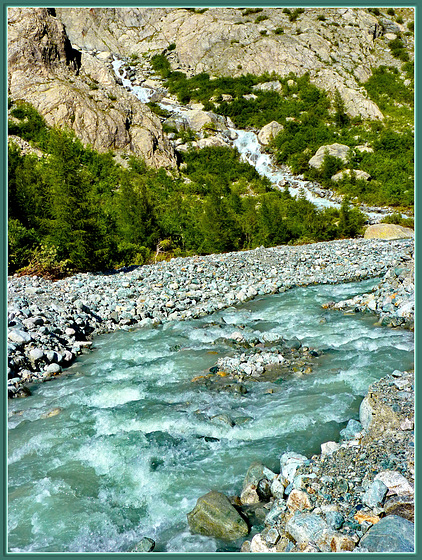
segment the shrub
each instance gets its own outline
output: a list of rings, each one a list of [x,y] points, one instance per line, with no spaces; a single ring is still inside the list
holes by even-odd
[[[151,57],[151,64],[153,69],[157,72],[159,72],[164,79],[168,77],[171,71],[171,67],[169,62],[165,56],[161,54],[158,54]]]
[[[277,35],[282,34],[284,33],[284,29],[281,27],[277,27],[274,31],[275,34]]]
[[[400,212],[396,212],[394,213],[389,215],[385,217],[381,220],[381,223],[386,223],[404,226],[405,227],[414,228],[414,219],[412,218],[403,218]]]
[[[246,8],[242,13],[243,16],[251,15],[254,14],[259,13],[263,11],[263,8]]]
[[[390,49],[393,56],[406,63],[409,59],[409,55],[403,42],[401,38],[397,36],[397,38],[389,42],[388,45]]]

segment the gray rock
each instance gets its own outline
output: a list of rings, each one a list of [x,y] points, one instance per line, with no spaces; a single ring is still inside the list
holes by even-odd
[[[62,370],[62,369],[60,365],[56,363],[51,363],[45,368],[45,372],[49,374],[56,374],[61,372]]]
[[[372,508],[380,505],[385,497],[388,491],[388,487],[380,480],[375,480],[366,491],[362,498],[363,503],[367,505]]]
[[[392,552],[396,553],[403,552],[414,552],[414,524],[408,520],[395,515],[391,515],[382,519],[376,524],[372,526],[362,538],[357,550],[361,548],[371,552]]]
[[[286,532],[290,534],[297,543],[313,541],[315,543],[329,533],[330,529],[328,525],[320,515],[311,513],[304,513],[296,512],[288,521],[286,525]]]
[[[247,523],[233,506],[225,495],[216,491],[212,491],[199,498],[195,507],[192,511],[187,514],[188,523],[192,532],[225,540],[231,541],[245,536],[250,532]]]
[[[325,517],[326,521],[330,528],[337,530],[341,528],[344,522],[344,518],[342,514],[337,511],[327,511],[325,515]]]
[[[383,505],[384,509],[386,515],[396,515],[407,519],[413,523],[414,521],[414,497],[407,495],[394,495],[387,500]]]
[[[8,332],[8,339],[18,344],[24,344],[30,342],[32,339],[32,335],[29,333],[19,329],[13,329]]]
[[[362,423],[358,421],[353,419],[350,419],[347,425],[344,429],[340,431],[340,435],[343,440],[349,440],[353,439],[356,434],[360,432],[363,428]]]
[[[309,166],[319,169],[322,165],[326,154],[340,159],[344,162],[347,162],[347,158],[350,151],[350,147],[339,143],[333,143],[335,144],[321,146],[317,151],[315,155],[309,160]]]
[[[38,348],[34,348],[30,350],[29,354],[29,358],[32,364],[33,362],[34,364],[40,360],[44,357],[44,352],[42,349]]]
[[[130,547],[129,552],[152,552],[155,546],[155,541],[152,539],[148,537],[143,537],[138,543],[131,548]]]
[[[289,482],[293,482],[296,470],[301,465],[307,460],[307,457],[298,453],[292,452],[287,452],[282,455],[280,459],[280,466],[281,474],[286,477]]]
[[[372,421],[374,413],[374,410],[371,404],[370,397],[369,399],[368,394],[361,402],[359,410],[359,414],[360,422],[365,430],[368,430]]]

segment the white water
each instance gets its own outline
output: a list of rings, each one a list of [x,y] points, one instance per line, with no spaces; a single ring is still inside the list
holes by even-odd
[[[154,90],[150,88],[145,88],[141,86],[137,86],[133,85],[131,81],[126,77],[126,70],[121,66],[125,63],[121,60],[115,58],[112,63],[113,68],[115,73],[117,77],[121,79],[123,86],[130,91],[143,103],[148,103],[150,99],[154,93]]]
[[[272,163],[269,155],[262,152],[261,146],[255,133],[251,131],[236,130],[237,137],[232,144],[237,148],[243,159],[255,167],[259,174],[268,178],[274,186],[283,189],[285,184],[288,184],[289,192],[294,196],[298,196],[302,191],[307,199],[320,208],[326,207],[341,206],[329,200],[316,195],[309,190],[309,181],[302,180],[294,176],[287,170],[282,170],[278,168]]]
[[[294,175],[286,167],[280,168],[273,163],[270,156],[262,151],[257,135],[253,132],[233,128],[231,130],[237,134],[237,138],[231,144],[238,149],[242,158],[256,168],[259,174],[268,178],[275,187],[282,190],[287,183],[291,196],[303,195],[317,207],[322,209],[327,207],[340,208],[341,204],[332,200],[325,195],[323,187],[310,188],[311,182]],[[115,57],[112,64],[116,76],[121,79],[124,87],[131,92],[143,103],[147,103],[155,93],[154,89],[134,86],[130,80],[126,78],[126,70],[122,69],[123,61]],[[175,115],[182,115],[191,108],[175,103],[159,102],[159,106]],[[383,217],[391,212],[384,209],[377,211],[370,211],[361,206],[361,209],[373,223],[379,222]],[[402,214],[402,218],[408,218],[407,214]]]
[[[335,440],[350,417],[357,418],[359,403],[369,384],[395,369],[411,368],[413,361],[413,336],[410,332],[374,327],[372,316],[347,316],[320,308],[323,301],[343,299],[368,290],[372,281],[344,285],[301,288],[256,300],[195,321],[166,324],[157,329],[142,329],[103,336],[96,340],[94,352],[79,359],[66,375],[34,388],[32,397],[9,402],[8,478],[9,482],[9,549],[13,552],[123,552],[146,535],[156,540],[156,551],[179,552],[239,550],[240,543],[230,545],[190,534],[186,518],[199,497],[213,488],[230,495],[239,493],[248,465],[258,459],[277,472],[279,456],[289,449],[309,456],[319,452],[321,442]],[[214,392],[190,380],[195,376],[206,373],[219,357],[231,354],[231,348],[213,341],[243,329],[247,332],[274,332],[288,339],[296,335],[303,343],[324,352],[313,364],[313,374],[271,382],[246,382],[248,393]],[[211,418],[225,413],[236,422],[234,428]]]

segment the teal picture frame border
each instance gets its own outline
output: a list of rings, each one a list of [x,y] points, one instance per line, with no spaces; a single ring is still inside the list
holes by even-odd
[[[0,64],[3,80],[1,91],[1,105],[2,109],[0,117],[1,131],[2,164],[0,208],[3,216],[1,232],[0,259],[2,265],[0,307],[2,320],[1,327],[1,355],[3,366],[3,389],[1,404],[1,427],[3,459],[1,463],[1,500],[3,517],[1,539],[0,558],[36,559],[40,558],[55,559],[106,558],[115,559],[119,558],[144,557],[147,553],[11,553],[7,551],[7,355],[7,32],[7,7],[116,7],[116,1],[104,0],[80,1],[73,5],[63,0],[43,2],[30,0],[25,2],[1,1],[0,26],[2,33],[2,54]],[[415,9],[415,68],[416,92],[422,91],[420,64],[420,42],[418,34],[422,28],[422,0],[402,3],[389,0],[380,2],[367,2],[355,1],[341,2],[333,0],[326,0],[326,2],[308,1],[300,7],[407,7]],[[247,0],[216,1],[168,0],[155,3],[144,1],[136,2],[127,0],[120,7],[244,7],[296,7],[296,3],[283,1],[279,2],[269,1],[263,3]],[[419,167],[417,163],[420,149],[419,128],[422,119],[416,96],[415,101],[415,259],[415,287],[422,278],[422,267],[420,252],[422,231],[418,223],[421,200],[416,187],[419,177]],[[416,479],[415,490],[415,503],[416,511],[415,522],[416,548],[414,553],[362,553],[358,557],[383,558],[387,555],[393,558],[410,558],[419,556],[420,548],[418,528],[422,526],[419,511],[422,488]],[[415,398],[418,404],[420,397],[420,389],[417,377],[419,370],[420,354],[418,350],[420,338],[418,317],[421,310],[421,299],[416,287],[415,300]],[[198,558],[213,557],[222,558],[247,557],[252,553],[148,553],[160,558],[181,557]],[[415,473],[417,473],[421,454],[418,405],[415,414],[415,436],[416,440]],[[268,558],[268,554],[253,553],[252,559]],[[335,558],[350,558],[350,553],[335,553]],[[293,553],[293,558],[309,558],[309,554]],[[318,557],[333,558],[332,554],[321,553]],[[279,553],[275,556],[291,556],[291,553]]]

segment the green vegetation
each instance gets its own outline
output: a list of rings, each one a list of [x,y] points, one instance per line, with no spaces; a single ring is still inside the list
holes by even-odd
[[[412,218],[403,218],[400,212],[396,212],[398,213],[394,213],[387,216],[380,221],[383,223],[387,223],[399,225],[406,227],[414,228],[414,219]]]
[[[255,23],[259,23],[268,19],[268,16],[264,14],[263,14],[259,16],[255,19]]]
[[[350,200],[397,207],[398,213],[388,220],[410,226],[411,222],[402,219],[399,211],[412,208],[414,200],[414,140],[413,136],[414,64],[400,53],[398,57],[405,63],[400,68],[380,66],[362,86],[382,111],[385,119],[366,122],[349,116],[339,91],[332,98],[311,83],[308,75],[283,77],[273,74],[210,78],[205,72],[188,79],[183,72],[173,72],[167,58],[160,53],[151,58],[152,67],[165,79],[165,87],[183,103],[202,102],[205,109],[231,118],[236,127],[258,129],[273,120],[284,127],[268,148],[277,163],[289,165],[293,172],[345,195],[341,209],[318,210],[302,196],[294,199],[287,190],[277,191],[248,164],[241,162],[237,151],[229,148],[209,148],[181,153],[180,171],[152,170],[140,158],[128,157],[127,167],[117,165],[111,153],[100,154],[80,143],[71,132],[49,127],[35,109],[26,103],[9,101],[9,133],[19,136],[44,153],[43,157],[22,154],[14,144],[9,145],[8,174],[9,226],[8,247],[10,273],[21,270],[35,274],[48,274],[54,277],[85,270],[100,270],[132,264],[141,264],[175,256],[231,251],[288,243],[293,244],[358,235],[363,223],[363,215],[352,207]],[[308,162],[320,146],[341,142],[351,148],[347,163],[327,155],[320,169],[310,168]],[[170,118],[163,130],[174,133],[186,144],[196,139],[193,130],[178,131]],[[281,82],[281,91],[261,91],[253,86],[275,80]],[[392,51],[407,52],[402,38],[389,43]],[[150,109],[164,119],[170,115],[157,104],[149,103]],[[358,179],[354,170],[363,170],[371,176],[369,181]],[[334,182],[331,177],[339,171],[346,171],[341,180]]]
[[[9,272],[41,274],[56,278],[76,271],[99,270],[125,265],[151,262],[160,250],[159,258],[247,249],[259,246],[325,240],[357,234],[363,222],[363,216],[346,203],[341,210],[331,209],[320,211],[303,197],[293,198],[288,191],[273,191],[267,179],[260,177],[253,167],[241,161],[236,150],[227,148],[207,148],[182,154],[181,173],[149,169],[140,158],[130,157],[128,169],[116,164],[111,153],[101,154],[83,145],[71,132],[48,127],[36,111],[26,104],[18,104],[11,109],[19,123],[10,125],[36,147],[42,148],[46,156],[22,155],[14,143],[9,146],[9,182],[8,187],[9,209]],[[38,123],[30,133],[24,123]]]
[[[242,13],[243,17],[244,16],[250,15],[262,12],[264,10],[261,8],[246,8]]]
[[[284,8],[283,11],[286,15],[288,15],[290,22],[295,22],[302,13],[304,13],[305,10],[302,8],[296,8],[292,11],[288,8]]]
[[[277,27],[274,31],[275,34],[277,35],[282,34],[284,33],[284,29],[280,27]]]
[[[389,41],[388,45],[390,49],[393,56],[404,62],[410,61],[409,60],[409,55],[407,51],[406,47],[401,38],[402,37],[397,37],[397,38],[391,41]]]

